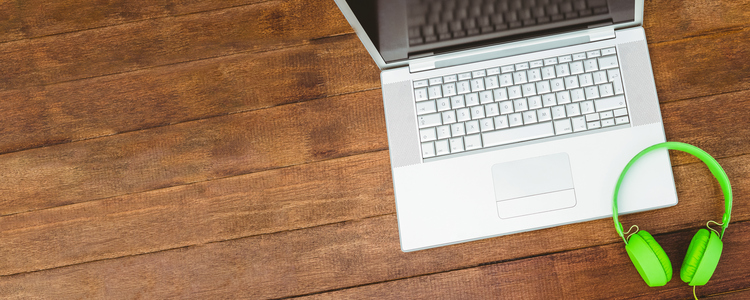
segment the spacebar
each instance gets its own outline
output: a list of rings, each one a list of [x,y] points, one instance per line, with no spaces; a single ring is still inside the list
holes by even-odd
[[[508,129],[503,129],[491,132],[484,133],[482,134],[484,145],[485,147],[494,146],[518,142],[534,139],[552,136],[554,135],[554,131],[552,121],[543,123]]]

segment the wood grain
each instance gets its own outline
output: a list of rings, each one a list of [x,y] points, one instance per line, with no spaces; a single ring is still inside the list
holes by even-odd
[[[74,264],[231,239],[267,232],[281,231],[257,237],[269,244],[249,242],[255,253],[264,253],[266,259],[251,262],[253,269],[298,268],[291,274],[282,269],[272,275],[263,272],[248,280],[256,282],[252,289],[271,290],[287,285],[286,294],[261,294],[257,297],[277,297],[308,293],[307,287],[290,284],[285,280],[309,283],[324,290],[360,285],[494,262],[617,242],[620,238],[611,231],[601,229],[611,227],[611,219],[604,219],[411,253],[401,253],[390,183],[381,172],[389,166],[377,166],[388,159],[384,153],[374,153],[326,162],[175,188],[4,217],[2,221],[7,225],[0,238],[9,242],[0,247],[0,252],[10,254],[6,264],[0,264],[0,276]],[[655,234],[699,226],[709,219],[717,219],[724,210],[719,186],[701,163],[674,167],[678,195],[682,201],[679,206],[622,217],[624,224],[637,224]],[[750,186],[750,155],[719,159],[735,186],[734,223],[750,219],[750,209],[745,204]],[[346,271],[351,260],[368,262],[354,273]],[[319,172],[322,177],[316,181],[305,175]],[[361,187],[361,180],[378,184]],[[392,271],[384,272],[383,266],[394,267]],[[338,189],[352,191],[336,195]],[[340,221],[344,223],[310,227]],[[367,218],[360,221],[345,221],[357,218]],[[253,187],[248,195],[247,183]]]
[[[0,90],[16,89],[120,73],[141,69],[244,52],[258,52],[304,44],[313,39],[350,32],[351,28],[339,17],[340,13],[332,1],[315,2],[298,0],[285,1],[273,1],[169,18],[154,19],[28,40],[22,40],[0,44]]]
[[[206,118],[375,88],[379,86],[379,75],[375,65],[354,35],[314,41],[311,45],[268,52],[243,54],[206,61],[200,61],[43,87],[0,92],[0,110],[7,117],[0,119],[0,153],[99,137],[193,120]],[[351,68],[354,63],[359,68]]]
[[[421,276],[305,297],[305,299],[362,299],[366,298],[411,299],[457,298],[466,299],[660,299],[685,299],[692,296],[692,288],[679,279],[679,269],[691,239],[697,229],[691,229],[655,236],[670,258],[676,274],[665,287],[650,288],[641,280],[626,253],[622,242],[502,263],[495,263],[461,270]],[[697,288],[697,294],[701,297],[706,294],[735,289],[750,288],[750,279],[746,275],[746,269],[737,266],[734,262],[743,261],[750,253],[750,222],[736,223],[723,239],[725,249],[720,262],[708,284]]]
[[[674,1],[646,0],[644,4],[644,20],[643,25],[650,43],[654,43],[682,39],[687,37],[703,35],[714,32],[747,27],[750,19],[750,1],[713,1],[709,0],[687,1]]]
[[[25,39],[115,25],[142,20],[193,13],[261,2],[262,0],[197,1],[140,0],[136,2],[123,0],[107,1],[81,0],[57,1],[28,0],[24,1],[4,1],[0,3],[0,43],[20,39]]]
[[[0,173],[0,213],[7,214],[40,209],[207,180],[249,173],[268,169],[386,149],[387,143],[382,101],[370,101],[381,91],[371,91],[232,115],[117,135],[110,137],[24,151],[0,156],[0,163],[7,172]],[[331,119],[331,112],[336,112],[336,117]]]

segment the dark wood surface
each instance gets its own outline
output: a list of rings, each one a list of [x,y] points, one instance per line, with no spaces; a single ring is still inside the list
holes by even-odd
[[[400,252],[378,69],[332,1],[283,1],[237,0],[228,1],[98,0],[48,1],[0,1],[0,258],[0,298],[22,299],[99,298],[360,298],[425,299],[529,298],[533,299],[652,298],[687,299],[693,291],[676,277],[664,288],[648,288],[633,269],[609,218],[410,253]],[[750,299],[750,64],[750,1],[711,1],[647,0],[644,21],[667,139],[695,144],[717,157],[732,181],[735,195],[733,221],[726,234],[724,255],[711,282],[696,293],[712,299]],[[676,269],[680,266],[691,237],[707,220],[720,218],[723,206],[718,185],[703,165],[689,155],[671,153],[680,204],[674,207],[625,216],[625,221],[648,229],[666,250]]]

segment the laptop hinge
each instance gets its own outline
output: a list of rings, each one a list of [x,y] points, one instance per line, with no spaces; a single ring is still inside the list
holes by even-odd
[[[590,41],[592,42],[597,41],[614,38],[616,37],[615,33],[614,28],[610,27],[603,30],[598,30],[590,34],[589,33]]]

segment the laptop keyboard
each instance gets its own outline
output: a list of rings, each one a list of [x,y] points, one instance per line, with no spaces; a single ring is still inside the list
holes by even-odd
[[[567,55],[421,80],[413,82],[417,116],[423,158],[433,157],[590,130],[629,123],[629,119],[616,51],[614,47]]]

